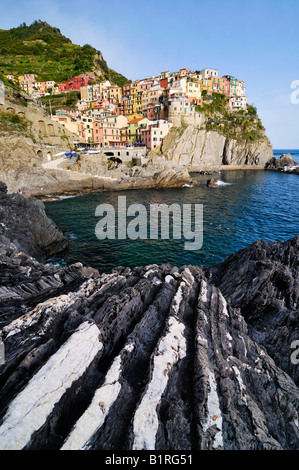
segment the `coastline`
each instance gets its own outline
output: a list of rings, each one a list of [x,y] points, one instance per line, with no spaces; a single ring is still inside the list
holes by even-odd
[[[107,191],[120,191],[146,189],[168,189],[185,187],[197,185],[197,182],[192,179],[192,175],[202,172],[206,172],[207,176],[211,174],[216,175],[223,171],[248,171],[252,170],[257,171],[267,170],[262,166],[236,165],[221,165],[220,167],[211,169],[212,168],[182,168],[182,170],[188,171],[189,177],[181,179],[162,182],[160,181],[156,183],[154,179],[149,177],[140,177],[120,178],[104,177],[80,173],[81,180],[85,182],[84,176],[93,181],[89,183],[89,187],[82,187],[79,189],[72,189],[68,190],[62,188],[61,191],[57,190],[45,192],[40,190],[37,192],[33,192],[27,197],[29,198],[33,197],[46,202],[52,200],[58,200],[65,197],[74,197],[86,194]],[[70,183],[74,180],[70,179]]]

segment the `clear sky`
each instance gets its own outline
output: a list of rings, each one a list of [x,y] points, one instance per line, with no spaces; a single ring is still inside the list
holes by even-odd
[[[25,21],[28,25],[38,18],[59,28],[63,34],[71,39],[73,43],[82,45],[88,43],[101,51],[109,66],[132,80],[158,74],[162,71],[176,71],[184,67],[194,70],[210,67],[219,69],[220,75],[229,74],[245,81],[247,89],[248,102],[256,106],[274,148],[285,149],[299,148],[299,12],[299,0],[251,0],[245,3],[239,0],[152,0],[148,1],[142,0],[52,0],[48,2],[37,0],[0,0],[1,12],[0,28],[7,29],[18,26]],[[291,97],[296,90],[291,89],[291,82],[298,80],[296,100],[292,104]]]

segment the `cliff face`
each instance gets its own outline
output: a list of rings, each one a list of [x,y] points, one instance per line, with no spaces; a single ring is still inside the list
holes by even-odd
[[[1,333],[5,348],[5,362],[0,367],[0,449],[7,449],[189,450],[224,449],[299,449],[299,392],[292,369],[288,367],[292,351],[288,342],[298,333],[298,236],[289,241],[269,244],[259,242],[232,256],[214,268],[188,266],[153,265],[131,269],[118,267],[109,274],[102,274],[78,264],[65,268],[43,265],[15,248],[13,243],[1,243],[0,256],[1,281],[0,292]],[[280,344],[286,360],[279,360]]]
[[[41,258],[53,255],[62,251],[68,246],[68,242],[61,231],[57,227],[52,220],[47,217],[44,208],[44,204],[40,201],[35,200],[29,201],[20,194],[7,194],[7,188],[5,184],[0,183],[0,236],[3,244],[13,243],[19,251],[24,251],[27,255]]]
[[[185,165],[191,170],[218,169],[222,166],[257,167],[264,168],[266,164],[273,156],[272,146],[266,137],[262,140],[252,142],[240,141],[229,139],[215,131],[208,131],[201,129],[197,126],[188,125],[182,132],[182,128],[173,128],[164,139],[161,149],[162,154],[166,157],[167,160],[172,160],[177,165]]]

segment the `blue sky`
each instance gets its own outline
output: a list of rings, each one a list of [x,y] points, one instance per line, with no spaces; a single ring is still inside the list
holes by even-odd
[[[299,78],[299,27],[299,0],[253,0],[245,3],[235,0],[218,1],[186,0],[152,0],[148,2],[133,0],[90,0],[85,2],[81,0],[52,0],[46,4],[38,0],[14,0],[13,4],[5,0],[0,0],[1,14],[0,28],[9,29],[25,22],[29,24],[36,19],[41,19],[58,28],[75,43],[81,45],[88,43],[101,51],[109,66],[132,80],[158,74],[164,70],[175,71],[184,67],[194,70],[210,67],[219,69],[220,74],[231,74],[246,82],[248,102],[256,106],[274,148],[299,148],[299,104],[291,103],[291,83]]]

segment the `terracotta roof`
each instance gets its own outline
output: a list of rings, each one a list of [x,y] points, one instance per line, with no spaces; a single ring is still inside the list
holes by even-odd
[[[146,118],[143,117],[141,118],[136,118],[128,122],[130,123],[128,124],[132,123],[136,123]]]

